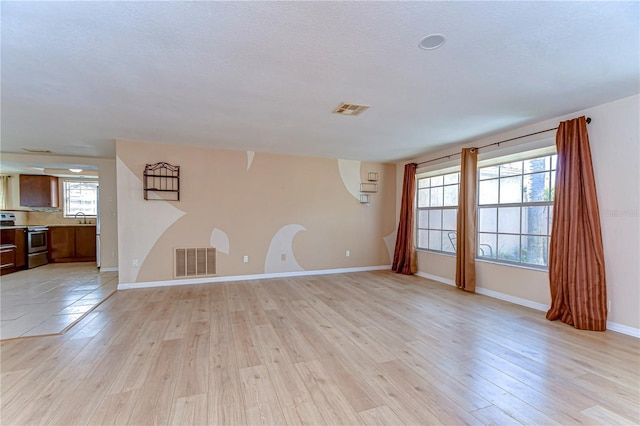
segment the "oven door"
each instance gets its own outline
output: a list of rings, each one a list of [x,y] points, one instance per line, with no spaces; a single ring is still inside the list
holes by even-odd
[[[43,252],[47,251],[47,231],[45,230],[43,231],[28,231],[28,254]]]

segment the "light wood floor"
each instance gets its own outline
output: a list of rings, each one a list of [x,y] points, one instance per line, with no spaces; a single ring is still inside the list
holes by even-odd
[[[97,424],[232,424],[265,425],[304,424],[353,425],[357,424],[418,425],[447,424],[639,424],[639,339],[611,332],[582,332],[560,323],[546,321],[542,313],[415,277],[400,276],[387,271],[139,290],[118,291],[63,335],[1,341],[1,424]]]
[[[50,264],[5,275],[0,278],[0,339],[43,335],[60,333],[67,328],[116,291],[117,283],[117,272],[100,273],[95,263],[84,262],[82,263],[68,263]]]

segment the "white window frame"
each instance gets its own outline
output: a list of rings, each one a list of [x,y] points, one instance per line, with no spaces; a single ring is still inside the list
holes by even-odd
[[[69,196],[67,184],[72,183],[82,183],[80,182],[95,184],[96,188],[96,201],[95,205],[96,209],[96,214],[87,214],[81,217],[92,218],[96,218],[97,216],[98,203],[99,191],[99,184],[98,180],[94,179],[64,179],[62,187],[63,211],[64,218],[75,218],[79,211],[69,211],[70,204],[68,200]]]
[[[476,259],[495,263],[541,270],[548,270],[548,254],[551,230],[551,225],[553,205],[553,195],[555,191],[550,192],[551,196],[547,201],[526,201],[523,198],[520,202],[500,203],[500,190],[501,178],[508,177],[521,177],[521,189],[524,184],[524,177],[539,173],[549,173],[549,190],[555,189],[554,177],[556,172],[556,163],[552,160],[555,155],[555,149],[552,147],[544,149],[537,150],[484,161],[478,165],[477,222],[477,236]],[[497,203],[487,203],[481,204],[480,194],[481,182],[480,178],[481,170],[490,167],[497,167],[516,162],[550,157],[550,168],[542,172],[527,172],[523,169],[521,173],[487,179],[481,181],[497,180],[497,190],[498,198]],[[531,207],[546,207],[547,224],[546,233],[523,233],[522,224],[523,209]],[[546,237],[546,264],[540,264],[523,261],[523,237]],[[499,208],[519,208],[519,233],[500,232],[499,213]],[[507,236],[518,236],[518,260],[507,259],[498,257],[500,248],[498,243],[500,235]],[[497,215],[495,219],[496,227],[495,232],[481,232],[481,210],[486,210],[495,209]],[[495,245],[482,243],[482,235],[495,235]]]
[[[419,199],[421,190],[433,188],[432,186],[425,188],[420,188],[420,181],[424,179],[443,177],[443,184],[434,186],[436,188],[442,187],[444,193],[444,187],[457,186],[459,194],[459,167],[442,169],[427,173],[420,174],[417,179],[416,192],[416,248],[417,250],[449,255],[456,256],[455,247],[451,247],[451,250],[446,250],[442,248],[446,245],[453,245],[448,235],[449,232],[456,232],[455,225],[453,229],[445,228],[443,224],[444,220],[441,214],[440,223],[440,228],[431,227],[429,216],[432,211],[440,210],[441,212],[455,210],[457,220],[457,213],[458,205],[449,205],[435,206],[431,206],[429,201],[429,206],[420,206]],[[440,250],[434,249],[429,247],[429,243],[430,239],[429,234],[431,231],[440,232]],[[457,183],[444,184],[444,176],[457,174]],[[426,241],[427,245],[421,244],[420,232],[426,232],[427,236]],[[427,212],[427,225],[423,224],[420,219],[422,212]]]

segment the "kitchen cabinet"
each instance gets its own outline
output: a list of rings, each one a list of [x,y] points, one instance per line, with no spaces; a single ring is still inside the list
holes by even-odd
[[[55,263],[70,262],[85,262],[96,261],[96,226],[49,226],[48,250],[49,262]]]
[[[15,256],[16,252],[15,239],[15,229],[2,229],[0,232],[0,274],[3,275],[15,271]]]
[[[58,178],[54,176],[36,175],[20,175],[20,205],[28,207],[50,207],[55,208],[59,207],[58,184]]]
[[[19,228],[15,230],[15,247],[16,245],[15,254],[15,266],[18,270],[24,268],[27,264],[27,235],[26,228]]]

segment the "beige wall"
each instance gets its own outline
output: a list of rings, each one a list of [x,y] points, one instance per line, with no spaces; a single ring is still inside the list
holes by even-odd
[[[101,268],[106,269],[118,268],[117,258],[118,254],[117,223],[116,179],[115,160],[109,159],[47,155],[20,154],[2,153],[2,159],[8,162],[27,163],[33,166],[40,164],[44,167],[51,164],[84,165],[97,166],[99,175],[99,190],[101,233]],[[72,220],[62,218],[62,212],[50,213],[27,212],[26,217],[20,213],[21,219],[30,224],[54,224],[77,223]],[[50,220],[56,223],[46,222]],[[15,181],[17,186],[17,177]]]
[[[607,321],[634,329],[640,329],[640,200],[638,186],[640,179],[640,95],[627,98],[598,106],[483,139],[467,143],[456,148],[421,157],[414,160],[418,162],[457,152],[463,147],[479,146],[555,127],[561,121],[584,115],[594,119],[588,128],[599,202],[606,265],[608,298],[612,304]],[[477,287],[544,305],[550,305],[550,294],[547,273],[528,269],[500,265],[477,261]],[[419,272],[453,280],[455,273],[455,259],[450,256],[427,253],[418,253]],[[498,156],[520,150],[527,150],[540,144],[543,134],[506,144],[498,148],[481,150],[480,155]],[[545,138],[554,141],[554,132],[549,132]],[[401,169],[404,164],[399,164],[396,168]],[[451,165],[450,161],[444,165]]]
[[[234,151],[141,142],[117,141],[118,213],[120,248],[120,283],[164,281],[173,279],[173,248],[178,247],[206,247],[211,245],[217,248],[218,276],[228,276],[386,265],[390,264],[389,251],[383,238],[393,233],[395,226],[395,199],[396,185],[394,165]],[[145,164],[164,161],[181,167],[181,188],[180,201],[147,201],[143,200],[142,177]],[[371,203],[366,205],[359,203],[359,183],[366,181],[368,172],[379,172],[379,191],[371,196]],[[243,263],[243,256],[249,256],[249,263]],[[132,261],[137,261],[139,267],[133,266]],[[350,249],[350,258],[344,255]],[[283,253],[287,260],[280,260]]]

